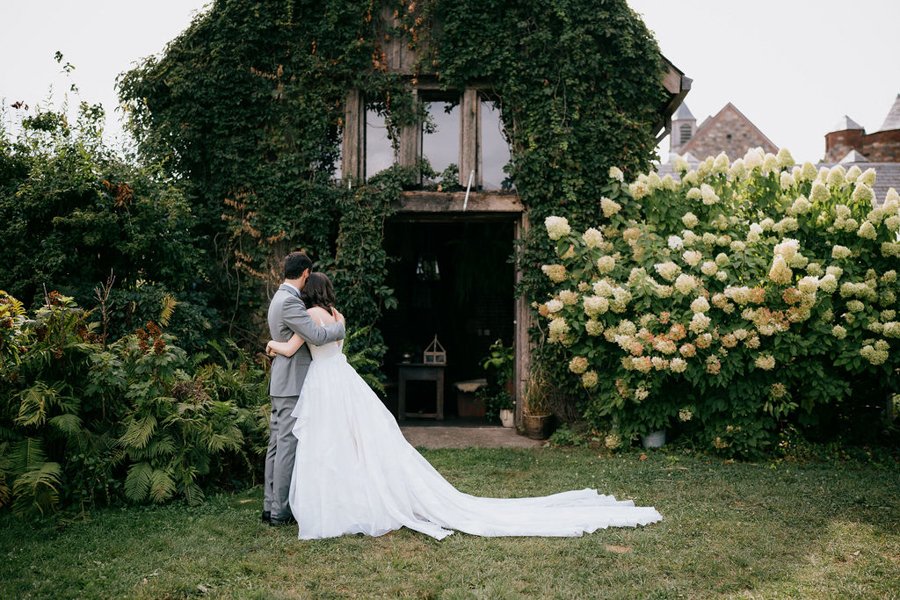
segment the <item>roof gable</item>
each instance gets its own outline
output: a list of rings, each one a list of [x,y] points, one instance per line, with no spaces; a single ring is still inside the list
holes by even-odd
[[[760,147],[767,152],[775,153],[778,149],[774,143],[740,111],[730,101],[715,115],[704,120],[691,139],[679,149],[682,154],[689,152],[698,157],[714,156],[723,152],[732,159],[742,157],[749,149]]]
[[[880,128],[879,131],[886,131],[900,129],[900,94],[898,94],[893,105]]]

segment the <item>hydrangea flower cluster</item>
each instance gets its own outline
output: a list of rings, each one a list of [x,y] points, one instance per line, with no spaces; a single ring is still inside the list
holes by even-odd
[[[810,163],[796,165],[786,150],[772,156],[756,148],[732,163],[723,155],[705,160],[693,171],[683,161],[675,163],[681,178],[647,173],[626,184],[619,169],[611,170],[612,185],[598,201],[601,220],[579,234],[561,215],[546,218],[547,237],[557,244],[558,262],[540,267],[555,291],[538,306],[549,342],[561,345],[569,356],[568,370],[591,395],[595,414],[614,416],[623,432],[636,431],[664,415],[672,420],[708,411],[724,397],[728,406],[756,402],[749,412],[769,416],[812,407],[818,397],[809,397],[803,383],[823,372],[835,380],[835,395],[860,372],[893,374],[900,364],[900,322],[897,318],[898,276],[900,249],[900,195],[891,189],[883,200],[873,196],[874,172],[840,167],[818,169]],[[748,378],[758,383],[759,395],[729,391],[736,381]],[[737,428],[714,437],[730,440]],[[681,390],[682,400],[672,400],[674,388]]]

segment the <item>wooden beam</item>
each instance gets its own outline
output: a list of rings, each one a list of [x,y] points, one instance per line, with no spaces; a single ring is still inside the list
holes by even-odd
[[[478,161],[479,131],[479,103],[477,90],[467,87],[463,92],[460,109],[461,120],[460,124],[459,149],[459,172],[458,177],[459,185],[466,187],[469,181],[470,173],[475,172],[472,188],[476,189],[480,187],[481,175]]]
[[[515,326],[514,341],[515,357],[514,370],[515,410],[515,421],[517,428],[521,428],[525,394],[531,362],[531,342],[529,332],[532,322],[532,314],[527,297],[520,296],[515,299]],[[523,212],[515,227],[515,238],[517,242],[525,238],[530,226],[528,214]],[[521,282],[522,274],[520,266],[517,261],[515,276],[516,286]]]
[[[347,181],[360,181],[364,178],[365,150],[364,136],[365,132],[365,110],[360,91],[355,89],[348,92],[345,100],[342,148],[342,180]]]
[[[398,212],[405,213],[455,213],[464,214],[465,192],[448,192],[408,191],[401,194],[400,201],[395,207]],[[518,195],[505,193],[471,192],[466,207],[466,213],[500,213],[517,214],[522,213],[524,209]]]

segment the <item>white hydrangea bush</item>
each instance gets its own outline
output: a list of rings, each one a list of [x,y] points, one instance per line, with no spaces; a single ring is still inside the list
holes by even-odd
[[[868,385],[896,391],[900,338],[897,271],[900,267],[900,198],[892,188],[883,199],[873,195],[874,171],[796,165],[786,150],[774,156],[755,149],[733,163],[723,154],[689,170],[684,160],[676,165],[680,178],[645,173],[629,184],[620,181],[618,169],[607,194],[598,200],[604,220],[583,232],[575,231],[563,215],[546,218],[547,234],[557,245],[557,261],[541,268],[553,287],[553,295],[537,305],[549,342],[560,346],[573,378],[591,394],[588,418],[611,420],[619,434],[632,435],[682,422],[678,415],[692,414],[689,425],[701,430],[713,447],[731,454],[750,454],[764,446],[775,424],[797,413],[813,414],[817,406],[835,402]]]

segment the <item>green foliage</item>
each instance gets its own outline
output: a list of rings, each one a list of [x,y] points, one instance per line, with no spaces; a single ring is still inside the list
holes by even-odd
[[[323,270],[332,270],[338,298],[352,328],[373,325],[396,302],[385,284],[387,257],[383,250],[383,224],[400,192],[424,174],[427,185],[456,190],[458,169],[453,165],[439,175],[423,162],[410,170],[392,168],[372,180],[336,186],[332,180],[341,142],[346,92],[354,88],[385,117],[394,143],[400,126],[422,116],[422,107],[413,104],[410,85],[427,76],[449,91],[490,82],[488,97],[501,107],[503,123],[513,146],[512,179],[535,219],[542,219],[560,205],[588,220],[596,215],[596,190],[605,184],[611,164],[626,165],[630,171],[646,167],[656,145],[653,136],[664,94],[660,81],[662,66],[658,48],[641,21],[622,0],[602,3],[574,0],[560,4],[531,0],[511,6],[473,0],[388,1],[383,8],[396,17],[383,23],[381,6],[366,0],[330,0],[325,3],[219,0],[168,46],[163,57],[153,57],[120,78],[118,86],[143,157],[181,180],[213,267],[209,272],[227,271],[212,280],[217,306],[227,311],[230,333],[249,345],[257,340],[264,287],[279,276],[279,259],[290,249],[305,248]],[[384,42],[402,36],[419,54],[409,77],[387,71]],[[531,235],[524,248],[523,265],[538,265],[553,249],[539,236]],[[534,298],[548,289],[528,268],[522,291]],[[372,346],[380,345],[380,335],[372,329]]]
[[[42,304],[47,289],[57,289],[84,305],[94,298],[96,286],[114,274],[116,283],[108,300],[114,329],[107,334],[118,337],[160,314],[162,297],[173,292],[182,300],[171,321],[172,329],[188,347],[203,347],[212,315],[205,308],[203,251],[194,244],[192,229],[195,219],[179,187],[151,167],[138,168],[129,160],[116,155],[103,141],[101,126],[104,111],[98,106],[82,103],[78,121],[73,127],[62,112],[44,110],[22,119],[22,134],[13,142],[0,132],[0,162],[4,177],[0,186],[0,273],[0,288],[34,306]]]
[[[11,505],[16,513],[49,513],[59,505],[87,507],[121,500],[162,502],[178,496],[193,504],[203,499],[203,487],[245,484],[254,481],[260,460],[251,460],[264,452],[267,429],[265,372],[234,344],[214,345],[217,361],[200,354],[190,363],[184,350],[174,345],[174,338],[152,323],[105,346],[95,332],[99,325],[70,298],[51,291],[47,304],[36,310],[32,321],[25,312],[17,316],[15,342],[3,356],[0,380],[0,507]],[[18,306],[11,297],[1,295],[0,307]]]

